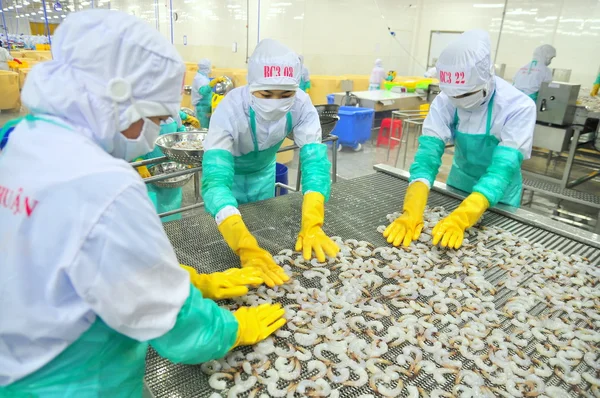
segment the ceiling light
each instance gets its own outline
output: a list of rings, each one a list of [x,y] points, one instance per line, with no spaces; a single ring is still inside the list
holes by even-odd
[[[16,3],[15,8],[19,9],[23,7],[22,5],[17,4]]]
[[[492,3],[488,4],[473,4],[473,7],[478,8],[503,8],[504,6],[504,4],[500,3]]]
[[[13,7],[11,6],[8,7],[9,10],[13,10]]]
[[[28,13],[26,13],[25,16],[30,16],[30,14]]]
[[[59,16],[55,16],[52,18],[57,19],[59,18]]]

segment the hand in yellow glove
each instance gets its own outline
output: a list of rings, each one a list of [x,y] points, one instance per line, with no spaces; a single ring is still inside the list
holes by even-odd
[[[600,88],[600,84],[594,84],[590,94],[590,96],[596,96],[598,93]]]
[[[286,321],[283,317],[285,313],[280,304],[263,304],[256,307],[242,307],[233,313],[238,322],[238,332],[237,337],[232,349],[239,346],[252,345],[258,343],[266,338],[284,325]]]
[[[384,238],[387,238],[387,242],[399,247],[401,243],[407,247],[414,240],[418,239],[421,233],[423,226],[423,215],[427,201],[429,189],[425,183],[418,181],[409,185],[404,200],[403,213],[387,227],[383,233]]]
[[[305,260],[311,260],[313,250],[318,261],[322,262],[326,261],[325,253],[326,255],[334,258],[340,249],[322,230],[324,219],[324,204],[325,198],[321,193],[315,192],[310,192],[304,195],[302,210],[302,223],[300,232],[295,247],[295,251],[302,251]]]
[[[234,268],[223,272],[219,272],[208,274],[200,274],[192,267],[181,265],[190,275],[191,283],[202,292],[203,297],[215,300],[237,297],[242,296],[248,293],[248,289],[247,285],[258,285],[263,283],[261,276],[261,272],[257,269],[251,267],[243,269]]]
[[[265,250],[259,247],[257,241],[248,230],[243,221],[240,215],[233,215],[224,220],[219,226],[219,230],[230,247],[240,258],[242,268],[253,267],[259,269],[261,273],[261,277],[270,288],[284,283],[290,279],[281,267],[277,265],[270,254]]]
[[[225,82],[226,80],[223,76],[215,78],[210,81],[209,86],[212,88],[214,88],[215,85],[222,82]]]
[[[136,168],[139,174],[142,178],[147,178],[151,177],[151,175],[147,167],[145,166],[140,166]]]
[[[484,195],[474,192],[462,201],[459,207],[435,226],[432,232],[433,240],[433,244],[436,245],[441,242],[441,246],[451,248],[457,249],[462,246],[464,235],[464,231],[475,224],[486,210],[489,208],[489,202]]]
[[[190,115],[188,115],[185,121],[189,124],[195,128],[200,128],[200,124],[199,120],[195,117]]]

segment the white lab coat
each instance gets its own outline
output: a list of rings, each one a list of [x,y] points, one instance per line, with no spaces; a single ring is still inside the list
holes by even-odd
[[[225,150],[237,156],[245,155],[255,150],[251,132],[249,111],[250,105],[250,94],[248,86],[243,86],[235,89],[227,94],[216,109],[212,116],[208,134],[204,142],[205,151],[217,149]],[[318,114],[308,95],[301,90],[297,90],[294,104],[290,111],[292,119],[294,141],[300,148],[309,143],[320,143],[322,139],[322,132]],[[256,114],[256,132],[258,147],[261,151],[276,145],[287,136],[286,128],[287,118],[285,117],[277,121],[269,122],[263,120]],[[216,215],[216,220],[218,224],[228,217],[240,213],[235,207],[227,206]]]
[[[500,78],[494,77],[496,91],[494,97],[492,116],[491,133],[500,141],[499,145],[516,149],[520,151],[524,159],[529,159],[531,155],[533,135],[536,117],[536,108],[531,99]],[[423,124],[423,135],[441,138],[447,145],[453,143],[452,127],[456,110],[445,93],[441,92],[433,102],[428,115]],[[468,134],[485,134],[486,129],[488,100],[478,108],[473,111],[458,109],[459,124],[458,131]]]
[[[206,76],[199,72],[198,72],[194,78],[192,85],[192,104],[195,108],[200,100],[202,100],[203,96],[199,94],[198,90],[202,87],[210,84],[210,79]]]
[[[140,177],[128,163],[108,154],[120,148],[119,133],[143,116],[176,115],[179,108],[185,66],[173,46],[151,27],[133,16],[107,10],[89,10],[67,17],[55,35],[54,59],[33,68],[22,91],[22,102],[34,115],[52,121],[24,120],[17,125],[0,157],[0,386],[7,385],[36,371],[56,357],[87,330],[98,316],[111,328],[135,340],[144,341],[159,337],[171,330],[190,291],[189,274],[181,268]],[[114,93],[122,94],[121,101],[111,100],[109,81],[116,83]]]
[[[2,70],[9,71],[8,62],[9,61],[15,60],[14,59],[9,52],[5,49],[6,48],[0,47],[0,70]]]
[[[209,132],[204,142],[205,151],[213,149],[224,149],[236,156],[244,155],[254,150],[254,146],[251,133],[249,112],[250,104],[250,93],[247,85],[233,90],[226,95],[212,115]],[[322,134],[319,116],[308,95],[300,90],[296,90],[295,101],[290,111],[292,118],[294,137],[295,143],[300,147],[310,143],[320,143]],[[259,150],[263,150],[271,147],[282,141],[286,135],[286,118],[271,122],[266,122],[256,115],[257,132],[256,132]]]
[[[147,194],[147,189],[137,173],[127,162],[112,157],[77,127],[72,131],[47,122],[20,123],[10,136],[9,142],[0,156],[0,194],[3,200],[0,211],[0,298],[0,386],[8,384],[33,372],[49,362],[85,332],[95,320],[97,314],[113,329],[136,340],[143,341],[161,336],[172,328],[179,312],[189,293],[189,275],[179,267],[176,256]],[[20,193],[18,208],[14,203]]]
[[[380,85],[387,75],[385,72],[384,68],[379,64],[374,67],[370,76],[370,80],[369,81],[370,85]]]
[[[552,70],[541,61],[534,60],[518,70],[513,79],[513,85],[525,94],[530,95],[538,92],[543,82],[552,82]]]

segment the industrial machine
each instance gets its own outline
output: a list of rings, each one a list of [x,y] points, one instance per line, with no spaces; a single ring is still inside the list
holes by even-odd
[[[560,126],[565,126],[572,123],[575,113],[576,102],[579,94],[580,85],[552,81],[554,82],[544,82],[540,88],[537,101],[537,122]]]

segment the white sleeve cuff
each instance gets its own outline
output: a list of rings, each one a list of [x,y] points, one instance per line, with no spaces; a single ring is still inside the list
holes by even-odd
[[[218,212],[215,218],[217,225],[220,225],[224,220],[233,215],[241,215],[241,214],[237,208],[233,206],[226,206]]]
[[[410,185],[416,182],[422,182],[426,184],[429,189],[431,189],[431,185],[429,181],[427,179],[423,178],[417,178],[409,183],[409,185]]]

